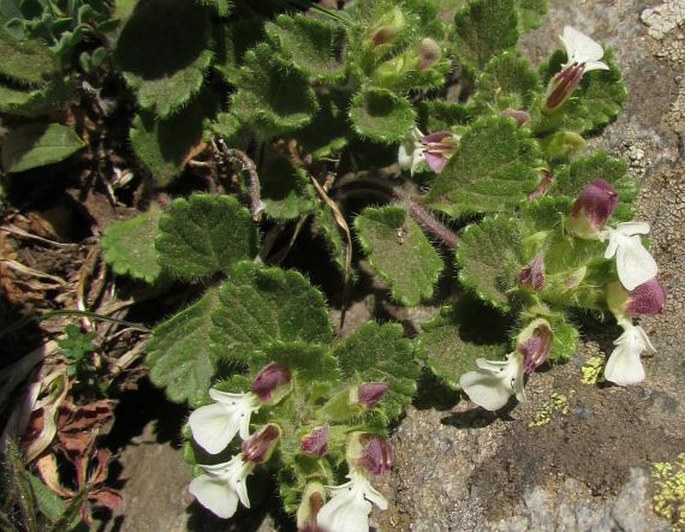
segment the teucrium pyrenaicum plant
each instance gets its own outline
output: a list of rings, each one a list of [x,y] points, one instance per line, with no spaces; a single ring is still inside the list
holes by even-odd
[[[575,354],[580,331],[573,318],[579,310],[602,319],[612,313],[623,330],[606,368],[606,379],[624,386],[644,379],[640,353],[654,349],[634,317],[662,311],[666,294],[656,279],[657,266],[641,240],[650,227],[633,219],[637,189],[621,159],[586,149],[586,140],[618,115],[627,94],[611,52],[574,28],[563,29],[562,46],[537,67],[516,46],[520,33],[541,24],[545,3],[493,0],[463,2],[360,0],[339,11],[294,9],[288,1],[264,7],[248,2],[149,1],[133,12],[120,34],[116,56],[141,108],[131,131],[132,146],[158,186],[181,181],[188,160],[204,152],[201,168],[213,168],[224,193],[195,193],[126,223],[141,236],[125,245],[115,226],[104,235],[105,254],[115,271],[151,282],[169,276],[198,289],[194,302],[156,327],[147,347],[151,378],[172,399],[195,407],[186,430],[186,457],[199,473],[190,488],[202,504],[224,518],[250,503],[249,478],[263,469],[276,476],[286,511],[296,513],[299,527],[323,526],[334,530],[344,522],[367,524],[372,502],[383,509],[388,504],[369,482],[392,463],[392,448],[384,438],[413,396],[421,363],[449,386],[463,389],[475,403],[494,411],[514,397],[524,401],[527,377],[542,365],[566,361]],[[282,230],[305,247],[304,226],[324,242],[345,283],[355,277],[350,238],[354,239],[395,303],[412,307],[435,298],[440,275],[456,275],[465,291],[409,341],[399,324],[369,322],[341,340],[334,336],[324,295],[301,272],[276,266],[285,254],[272,246]],[[162,64],[135,52],[144,40],[166,46]],[[185,57],[174,56],[175,35],[183,33]],[[141,228],[158,225],[155,238]]]

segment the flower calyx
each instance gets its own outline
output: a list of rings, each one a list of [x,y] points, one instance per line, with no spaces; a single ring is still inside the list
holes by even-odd
[[[601,178],[584,187],[574,204],[569,217],[565,225],[567,231],[574,236],[582,239],[593,240],[599,239],[609,218],[614,212],[618,204],[618,194],[612,186]]]

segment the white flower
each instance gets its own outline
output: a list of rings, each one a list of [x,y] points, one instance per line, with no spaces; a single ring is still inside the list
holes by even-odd
[[[368,517],[371,511],[373,503],[383,510],[387,509],[388,504],[385,498],[371,485],[363,471],[353,470],[347,477],[351,481],[339,486],[327,487],[333,494],[332,498],[322,507],[317,516],[317,525],[327,532],[360,532],[369,530]]]
[[[623,327],[624,331],[614,343],[617,347],[613,351],[608,359],[604,374],[605,379],[621,386],[625,386],[642,382],[645,378],[645,372],[640,357],[643,351],[652,354],[656,352],[648,337],[642,328],[633,324],[627,320],[622,320],[618,323]]]
[[[638,235],[649,233],[649,224],[645,222],[627,222],[619,223],[616,229],[608,229],[602,232],[601,236],[602,240],[609,238],[609,243],[604,256],[607,260],[615,256],[618,276],[621,283],[627,290],[632,291],[638,286],[656,277],[658,271],[658,267],[654,259],[642,244],[641,239]]]
[[[209,396],[217,402],[211,405],[204,406],[191,413],[188,422],[195,442],[210,454],[217,454],[224,450],[238,432],[243,441],[249,437],[249,424],[252,413],[258,410],[261,404],[258,397],[252,392],[241,394],[222,392],[215,389],[209,389]]]
[[[218,516],[225,519],[233,516],[236,511],[239,502],[249,509],[250,505],[246,484],[246,479],[253,471],[255,464],[244,460],[239,453],[228,462],[212,465],[200,465],[207,473],[194,478],[191,482],[189,488],[190,493],[196,497],[198,502]]]
[[[468,372],[462,375],[460,379],[460,386],[473,402],[490,411],[494,411],[503,407],[508,401],[511,395],[515,394],[520,403],[525,401],[525,392],[523,387],[524,367],[525,357],[519,353],[507,354],[506,361],[492,361],[481,358],[476,359],[477,370]]]
[[[559,37],[565,48],[567,56],[567,62],[563,65],[562,69],[569,65],[574,64],[584,65],[584,72],[600,69],[605,70],[609,70],[609,66],[600,59],[604,56],[604,51],[601,45],[588,36],[572,27],[565,25],[563,35]]]

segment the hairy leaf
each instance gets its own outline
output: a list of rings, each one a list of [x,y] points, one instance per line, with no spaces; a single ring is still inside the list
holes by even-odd
[[[553,330],[554,337],[551,350],[548,359],[553,362],[565,362],[569,360],[576,354],[578,341],[580,337],[580,334],[576,327],[570,323],[562,316],[547,317]]]
[[[68,127],[57,123],[50,124],[34,123],[18,127],[9,132],[3,139],[1,157],[3,166],[6,172],[19,172],[62,161],[66,159],[83,148],[84,144],[74,131]]]
[[[475,0],[455,15],[454,24],[456,52],[459,59],[473,68],[483,68],[490,59],[499,53],[516,45],[519,36],[518,27],[518,17],[514,5],[514,0]]]
[[[417,223],[410,218],[404,208],[395,206],[387,206],[380,208],[366,208],[355,220],[355,226],[359,240],[368,257],[369,263],[389,286],[394,299],[407,306],[417,306],[422,299],[429,299],[433,293],[433,288],[444,266],[443,262]]]
[[[118,40],[115,56],[129,85],[136,89],[138,101],[143,108],[154,110],[157,115],[166,117],[182,108],[201,87],[204,79],[204,73],[212,58],[212,53],[208,48],[210,33],[209,10],[198,5],[192,0],[150,0],[139,3],[122,30]]]
[[[455,217],[470,213],[482,213],[508,210],[522,200],[533,190],[540,180],[538,169],[540,162],[538,146],[527,130],[520,129],[512,119],[501,117],[491,117],[477,120],[461,140],[459,149],[442,172],[437,177],[427,197],[427,202],[437,209]]]
[[[245,54],[245,65],[242,69],[236,92],[232,98],[232,111],[242,120],[266,139],[282,133],[303,127],[311,121],[318,108],[315,95],[309,85],[307,77],[299,71],[288,67],[282,60],[276,57],[273,48],[264,42]]]
[[[339,382],[341,375],[337,359],[332,355],[329,345],[316,345],[300,341],[292,342],[276,342],[265,346],[263,354],[263,358],[260,362],[258,357],[252,357],[251,362],[252,369],[257,372],[266,364],[273,362],[286,366],[296,374],[296,384],[309,389],[315,381],[322,381]]]
[[[338,79],[344,74],[344,65],[337,57],[340,33],[335,27],[321,20],[306,17],[300,14],[293,16],[280,15],[274,23],[267,23],[266,30],[269,36],[280,44],[281,49],[294,65],[308,75],[331,81]]]
[[[0,112],[15,116],[30,117],[35,117],[45,115],[54,112],[62,107],[67,100],[72,95],[73,88],[68,81],[56,80],[48,83],[41,89],[28,91],[9,88],[4,86],[0,86]]]
[[[488,64],[478,79],[478,88],[474,96],[474,101],[484,111],[491,109],[495,111],[501,111],[507,109],[527,111],[532,104],[536,94],[540,89],[538,75],[530,66],[528,60],[522,57],[518,52],[509,50],[494,57]]]
[[[378,142],[391,143],[400,141],[407,137],[415,122],[416,114],[411,104],[406,100],[385,89],[375,88],[365,88],[353,97],[349,113],[352,124],[357,133],[362,136]]]
[[[474,291],[481,299],[505,312],[509,310],[508,291],[517,286],[519,271],[524,265],[520,256],[521,240],[521,230],[516,220],[500,215],[484,218],[480,223],[468,225],[463,234],[457,253],[457,259],[460,266],[459,280]]]
[[[161,210],[157,204],[152,203],[148,211],[132,219],[114,224],[105,230],[101,240],[105,261],[112,266],[114,272],[120,275],[126,275],[152,283],[158,279],[162,271],[154,244],[155,238],[158,232],[158,227]]]
[[[321,159],[341,150],[347,145],[351,133],[345,110],[347,101],[328,95],[319,97],[321,108],[310,124],[297,132],[296,138],[305,155],[309,155],[315,159]]]
[[[263,350],[275,342],[288,342],[301,341],[327,345],[332,340],[332,329],[322,294],[315,288],[298,272],[282,270],[278,268],[262,268],[252,263],[239,263],[231,273],[230,280],[220,287],[220,305],[213,317],[214,326],[210,332],[216,355],[232,360],[241,360],[249,363],[253,360],[263,361]]]
[[[420,122],[427,124],[427,129],[428,133],[443,130],[448,130],[456,125],[464,126],[473,120],[473,106],[467,106],[458,102],[439,100],[424,100],[420,102],[419,113],[421,118]]]
[[[519,14],[519,27],[522,32],[527,32],[536,29],[541,26],[548,7],[548,0],[516,0],[515,4]]]
[[[31,86],[44,86],[47,78],[57,70],[57,65],[48,47],[39,39],[17,40],[3,28],[0,32],[0,74],[24,85]]]
[[[426,361],[432,373],[453,389],[459,389],[459,379],[463,373],[475,369],[475,359],[481,357],[489,359],[501,359],[507,348],[507,333],[508,325],[503,316],[465,294],[454,306],[443,308],[438,316],[422,326],[423,330],[416,339],[417,356]]]
[[[304,170],[297,168],[286,157],[278,156],[269,162],[260,177],[262,188],[262,199],[265,205],[264,213],[275,220],[290,220],[313,211],[314,207],[313,194]]]
[[[193,103],[177,114],[167,119],[159,120],[151,113],[143,111],[134,120],[130,135],[131,144],[136,155],[152,173],[153,182],[159,187],[165,187],[181,174],[188,159],[202,139],[202,113],[198,104]]]
[[[173,201],[167,212],[163,214],[159,221],[160,232],[154,243],[159,253],[159,261],[163,268],[179,278],[188,279],[210,276],[218,272],[227,272],[238,261],[251,259],[257,254],[258,236],[256,228],[247,209],[241,206],[235,198],[228,196],[214,196],[207,194],[194,194],[188,199],[179,198]]]
[[[217,289],[211,289],[196,303],[155,327],[152,336],[146,345],[147,358],[146,362],[150,367],[150,379],[157,386],[164,388],[168,398],[175,402],[188,402],[192,405],[203,399],[206,394],[215,371],[215,358],[212,352],[209,337],[209,330],[212,326],[211,316],[218,303]]]
[[[391,419],[400,416],[416,391],[417,387],[416,381],[420,372],[419,366],[414,362],[412,345],[404,336],[402,326],[394,323],[379,324],[374,322],[368,322],[334,348],[334,353],[338,359],[344,374],[360,383],[371,382],[383,382],[389,385],[390,389],[388,393],[377,406]]]

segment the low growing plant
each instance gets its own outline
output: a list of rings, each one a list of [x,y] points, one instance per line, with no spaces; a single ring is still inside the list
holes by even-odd
[[[160,194],[145,214],[110,227],[101,240],[106,260],[117,273],[161,287],[170,279],[197,292],[197,300],[156,326],[146,348],[151,380],[174,402],[187,402],[193,409],[186,428],[185,457],[197,473],[189,488],[201,504],[222,518],[232,517],[239,504],[250,507],[252,474],[264,470],[275,477],[286,511],[295,515],[300,529],[365,529],[372,503],[383,509],[388,503],[370,482],[388,470],[394,458],[388,432],[411,402],[422,366],[487,410],[501,410],[513,397],[522,402],[539,366],[566,362],[575,354],[580,333],[577,315],[590,315],[603,323],[610,313],[623,330],[604,370],[604,379],[623,386],[644,380],[640,354],[655,350],[634,318],[663,311],[665,299],[655,263],[642,241],[649,224],[633,220],[637,188],[624,162],[602,151],[589,152],[586,142],[617,116],[627,95],[612,52],[574,28],[564,27],[561,48],[536,67],[516,46],[521,34],[540,25],[546,7],[544,0],[360,0],[336,12],[308,2],[146,0],[129,10],[116,40],[113,59],[139,103],[129,136],[134,153],[149,170],[152,188],[188,192],[172,200]],[[346,290],[357,277],[359,254],[386,285],[393,303],[411,307],[427,301],[445,306],[410,340],[400,324],[368,322],[342,339],[335,335],[323,293],[300,272],[278,266],[296,240],[302,249],[314,244],[304,228],[324,242]],[[445,297],[435,289],[439,280],[457,277],[460,287]]]

